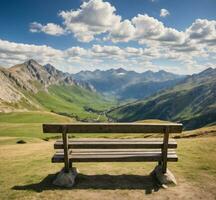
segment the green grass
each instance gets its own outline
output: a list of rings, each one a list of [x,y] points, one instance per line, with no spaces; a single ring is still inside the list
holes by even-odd
[[[31,112],[18,112],[4,113],[0,113],[0,122],[3,123],[42,123],[67,122],[74,121],[74,120],[67,117],[63,116],[48,112],[33,111]]]
[[[105,111],[117,103],[113,100],[108,100],[96,93],[76,86],[65,86],[61,85],[59,86],[55,85],[57,86],[51,86],[49,89],[49,93],[44,91],[37,93],[35,97],[40,104],[47,109],[54,112],[72,116],[76,117],[77,119],[84,120],[92,119],[97,120],[98,118],[98,114],[93,112],[90,112],[86,111],[85,107],[90,108],[97,111]],[[107,120],[105,116],[101,116],[99,121],[105,121]]]
[[[5,136],[35,138],[45,138],[49,136],[42,133],[42,123],[69,123],[74,121],[74,119],[59,115],[53,113],[34,111],[30,112],[22,112],[4,113],[0,113],[0,136]]]

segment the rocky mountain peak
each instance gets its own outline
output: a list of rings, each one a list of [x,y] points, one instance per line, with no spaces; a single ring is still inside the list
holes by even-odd
[[[215,69],[211,67],[210,67],[206,69],[200,73],[198,74],[203,75],[211,75],[213,74],[211,73],[216,74],[216,69]]]

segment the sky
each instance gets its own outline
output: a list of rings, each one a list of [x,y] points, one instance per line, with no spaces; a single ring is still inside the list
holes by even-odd
[[[92,70],[99,69],[104,70],[122,67],[128,70],[133,70],[139,72],[150,70],[154,71],[163,70],[175,73],[184,74],[188,74],[197,73],[209,67],[216,67],[216,0],[95,0],[4,0],[0,0],[0,66],[5,67],[9,67],[24,62],[29,59],[34,59],[41,64],[50,63],[60,70],[74,73],[83,70]]]

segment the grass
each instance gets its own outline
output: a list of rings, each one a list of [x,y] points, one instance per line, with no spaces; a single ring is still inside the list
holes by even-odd
[[[2,162],[0,162],[0,199],[70,199],[68,198],[79,199],[143,199],[147,193],[153,193],[147,197],[153,199],[215,199],[216,195],[216,159],[215,155],[216,143],[216,126],[206,127],[196,130],[184,132],[179,136],[177,153],[179,157],[179,162],[168,165],[177,178],[179,185],[175,187],[155,192],[153,190],[157,189],[152,178],[148,176],[156,164],[148,163],[91,163],[87,164],[75,163],[75,166],[78,167],[81,173],[78,177],[78,183],[74,189],[70,190],[54,187],[51,182],[55,177],[55,173],[61,169],[62,164],[53,164],[49,161],[53,154],[53,141],[45,141],[46,135],[42,133],[41,123],[55,122],[56,123],[72,122],[73,119],[52,113],[34,111],[36,112],[0,113],[0,155]],[[102,137],[119,138],[144,137],[144,134],[89,134],[85,135],[77,134],[73,137]],[[27,142],[26,144],[15,144],[19,140],[23,140]],[[157,120],[147,120],[148,123],[161,122]]]
[[[69,123],[74,121],[74,119],[52,113],[46,112],[33,111],[31,112],[22,112],[4,113],[0,113],[0,136],[5,136],[33,138],[44,138],[47,137],[43,134],[42,129],[42,123]]]
[[[3,162],[0,162],[0,168],[1,172],[0,181],[0,199],[67,199],[71,198],[76,199],[141,199],[145,198],[145,193],[153,193],[148,195],[148,199],[214,199],[216,196],[216,158],[214,154],[216,146],[216,137],[207,137],[205,138],[182,139],[178,140],[178,148],[179,162],[169,164],[169,167],[175,175],[180,185],[165,190],[153,191],[152,179],[148,175],[156,164],[146,163],[100,163],[80,164],[76,163],[75,166],[79,169],[81,174],[78,177],[78,182],[74,189],[66,189],[54,187],[51,183],[55,177],[55,173],[61,169],[62,164],[51,164],[50,159],[53,153],[53,142],[35,142],[24,144],[0,145],[0,155]]]
[[[57,136],[61,137],[60,134],[55,135],[51,134],[47,134],[45,135],[42,131],[42,123],[67,123],[74,122],[74,119],[67,117],[48,112],[31,111],[33,112],[22,112],[4,113],[0,113],[0,136],[8,137],[6,136],[15,137],[25,137],[27,141],[33,138],[45,139],[56,138]],[[85,137],[89,137],[94,138],[94,137],[103,138],[140,138],[151,137],[151,134],[73,134],[72,137],[81,138]],[[182,134],[172,135],[176,138],[180,138],[195,137],[205,135],[216,135],[216,126],[212,126],[210,127],[206,127],[192,131],[186,131]],[[168,121],[157,120],[153,119],[143,120],[137,122],[159,123],[163,123]],[[15,144],[16,140],[11,140],[11,144]],[[160,137],[161,135],[153,135],[159,137]]]
[[[48,112],[45,112],[34,111],[30,112],[22,112],[4,113],[0,113],[0,138],[1,136],[8,137],[6,136],[15,137],[24,137],[27,139],[36,138],[43,139],[47,139],[54,138],[58,135],[60,138],[60,134],[56,135],[52,134],[47,134],[45,135],[42,131],[42,123],[67,123],[74,122],[74,119],[67,117]],[[126,134],[128,135],[122,134],[73,134],[73,137],[82,138],[82,137],[86,137],[111,138],[132,138],[149,137],[149,135],[143,134]],[[164,122],[160,120],[145,120],[139,122],[147,122],[151,123],[158,122]],[[11,140],[11,144],[15,143],[16,140]]]
[[[74,121],[73,119],[63,116],[48,112],[33,111],[31,112],[20,112],[4,113],[0,113],[0,122],[3,123],[43,123],[66,122],[70,122]]]
[[[78,118],[80,120],[97,120],[98,118],[98,113],[96,112],[101,112],[106,110],[116,104],[117,103],[113,100],[108,100],[106,99],[102,96],[94,92],[75,86],[62,86],[64,85],[56,86],[58,85],[49,87],[49,93],[44,91],[37,93],[35,97],[40,104],[47,109],[56,113],[60,113]],[[99,120],[101,121],[105,121],[108,119],[103,115],[102,115]],[[97,111],[95,112],[90,112],[85,109],[86,108],[92,108],[90,109]]]

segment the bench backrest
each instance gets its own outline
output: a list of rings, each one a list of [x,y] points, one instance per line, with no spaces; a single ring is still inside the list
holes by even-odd
[[[182,129],[182,124],[172,123],[74,123],[72,124],[43,124],[43,132],[46,133],[166,133],[164,132],[173,133],[181,133]]]

